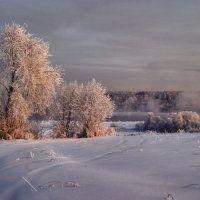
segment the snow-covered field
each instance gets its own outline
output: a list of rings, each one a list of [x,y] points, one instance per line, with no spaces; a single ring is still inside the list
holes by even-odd
[[[163,200],[171,193],[175,200],[200,200],[200,134],[182,134],[160,135],[141,134],[134,136],[130,136],[121,133],[117,136],[96,138],[90,139],[66,139],[31,141],[0,141],[0,199],[3,200],[103,200]]]

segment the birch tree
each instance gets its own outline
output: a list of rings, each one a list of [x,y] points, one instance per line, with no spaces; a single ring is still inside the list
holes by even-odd
[[[58,68],[53,68],[50,64],[48,59],[49,55],[49,48],[47,43],[38,38],[34,37],[28,33],[25,27],[14,23],[7,25],[2,29],[0,36],[0,84],[1,86],[0,90],[2,99],[1,102],[2,118],[4,119],[3,124],[1,127],[1,137],[6,138],[22,138],[26,137],[26,134],[21,134],[15,135],[18,129],[25,132],[27,131],[28,119],[33,112],[42,112],[50,105],[52,97],[55,93],[55,86],[60,84],[60,74]]]

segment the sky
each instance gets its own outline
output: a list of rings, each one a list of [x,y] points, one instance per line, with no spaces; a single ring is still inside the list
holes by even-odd
[[[191,91],[200,90],[200,0],[0,0],[0,26],[13,22],[27,25],[28,31],[36,36],[50,43],[50,58],[52,65],[58,65],[63,67],[66,71],[65,75],[67,82],[77,80],[80,82],[85,82],[94,78],[99,81],[110,90],[178,90]]]

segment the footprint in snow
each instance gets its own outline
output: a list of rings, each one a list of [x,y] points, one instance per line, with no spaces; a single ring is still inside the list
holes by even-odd
[[[72,181],[60,182],[62,181],[52,181],[47,183],[46,183],[39,186],[40,189],[54,189],[65,188],[69,187],[67,188],[76,188],[81,186],[76,182]]]
[[[187,188],[194,189],[200,189],[200,184],[190,184],[185,186],[181,187],[183,188]]]

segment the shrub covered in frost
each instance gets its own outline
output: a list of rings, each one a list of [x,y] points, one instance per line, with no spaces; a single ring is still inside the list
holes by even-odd
[[[163,133],[165,132],[169,132],[169,133],[182,131],[189,132],[199,132],[200,130],[200,116],[195,112],[185,111],[181,111],[183,112],[178,112],[166,114],[165,116],[158,116],[151,112],[152,113],[148,113],[147,117],[143,125],[137,126],[138,129],[142,131],[154,131]]]
[[[55,129],[55,137],[92,137],[99,136],[114,135],[114,129],[103,126],[102,123],[108,118],[110,118],[114,109],[114,105],[109,97],[106,92],[106,88],[100,84],[100,83],[93,79],[93,80],[84,85],[80,83],[80,85],[75,82],[64,86],[61,90],[56,103],[55,107],[57,111],[58,121],[57,125]]]

